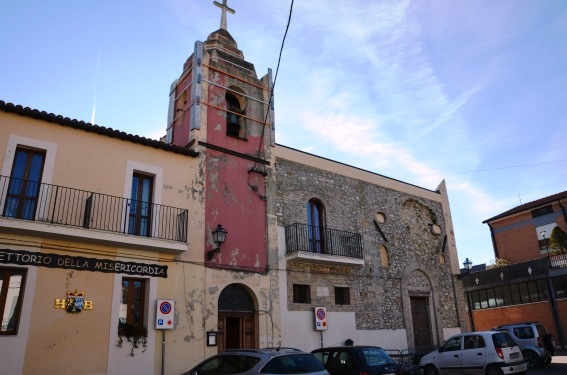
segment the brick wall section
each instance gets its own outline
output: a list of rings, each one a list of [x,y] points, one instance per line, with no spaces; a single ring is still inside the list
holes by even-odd
[[[364,265],[355,267],[324,267],[287,261],[287,286],[289,294],[288,310],[310,310],[318,303],[325,305],[329,311],[355,311],[357,329],[404,329],[411,320],[411,311],[406,306],[413,289],[422,294],[424,289],[431,292],[434,318],[438,329],[459,326],[459,322],[448,253],[444,254],[448,260],[444,263],[439,262],[444,236],[432,234],[430,224],[437,224],[445,231],[442,208],[440,203],[308,166],[277,158],[276,163],[277,204],[276,211],[278,225],[283,227],[296,223],[307,223],[306,205],[310,198],[318,198],[325,206],[327,227],[361,234],[363,238]],[[292,303],[293,283],[311,285],[311,305]],[[348,286],[351,290],[351,306],[334,306],[333,286]],[[373,222],[377,212],[384,212],[387,220],[379,226],[388,240],[384,241],[376,229]],[[389,267],[380,266],[380,245],[385,245],[389,254]],[[329,296],[317,296],[317,286],[323,292],[328,288]]]
[[[514,264],[529,260],[537,259],[546,255],[542,255],[541,256],[535,228],[532,224],[527,224],[517,228],[515,228],[499,233],[495,236],[500,258],[508,260]]]
[[[553,334],[559,344],[558,340],[559,336],[555,327],[555,323],[553,317],[551,305],[548,301],[543,302],[512,306],[488,309],[477,310],[473,311],[476,331],[489,330],[494,327],[499,325],[535,321],[542,323],[549,332]],[[562,307],[567,314],[567,301],[559,301],[564,302]],[[506,317],[505,321],[502,317]]]
[[[499,258],[509,260],[513,263],[519,263],[525,261],[546,257],[547,255],[540,252],[536,229],[532,215],[531,210],[517,214],[490,223],[494,230],[495,234],[495,239],[498,251]],[[567,232],[567,226],[561,206],[556,203],[552,205],[555,216],[555,221],[560,228]],[[548,233],[548,238],[552,234]]]

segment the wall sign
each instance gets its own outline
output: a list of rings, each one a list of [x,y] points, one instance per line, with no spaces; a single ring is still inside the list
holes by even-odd
[[[324,307],[315,307],[315,329],[319,331],[328,329],[327,322],[327,315],[326,308]]]
[[[156,323],[156,329],[174,329],[174,300],[169,299],[165,300],[161,299],[157,300]]]
[[[92,310],[93,306],[93,302],[84,300],[85,292],[73,291],[67,291],[67,299],[55,299],[55,308],[60,309],[65,309],[69,313],[79,313],[83,310]]]
[[[55,268],[72,269],[96,272],[115,273],[123,273],[133,275],[159,277],[167,278],[167,272],[168,266],[130,262],[116,261],[104,259],[78,257],[54,254],[5,249],[0,249],[0,263],[36,266]]]

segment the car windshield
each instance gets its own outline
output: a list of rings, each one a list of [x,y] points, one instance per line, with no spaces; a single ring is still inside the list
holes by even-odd
[[[382,366],[382,365],[394,363],[392,359],[380,348],[366,348],[359,351],[358,354],[363,364],[367,366]]]
[[[192,372],[201,375],[238,374],[247,371],[260,361],[261,358],[239,354],[221,354],[208,360],[202,364]]]
[[[302,374],[320,372],[325,370],[321,362],[314,356],[310,354],[295,354],[293,355],[277,356],[269,361],[260,372],[263,374]]]
[[[492,335],[492,339],[494,344],[496,348],[503,348],[516,346],[516,342],[514,340],[508,333],[500,332]]]

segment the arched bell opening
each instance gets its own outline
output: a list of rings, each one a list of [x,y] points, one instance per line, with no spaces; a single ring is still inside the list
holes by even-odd
[[[243,129],[244,131],[244,120],[242,116],[245,111],[245,103],[241,96],[233,92],[226,92],[225,98],[227,105],[226,120],[227,124],[226,133],[227,135],[235,137],[244,138]]]

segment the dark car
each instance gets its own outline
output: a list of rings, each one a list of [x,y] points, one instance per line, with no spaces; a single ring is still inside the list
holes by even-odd
[[[331,347],[314,350],[312,353],[325,367],[331,375],[357,375],[361,374],[384,375],[402,375],[401,367],[380,347],[370,346],[344,346],[342,347]]]
[[[205,360],[184,374],[185,375],[218,375],[241,374],[249,375],[288,374],[325,375],[329,375],[322,365],[312,354],[291,348],[270,348],[266,349],[240,349],[226,350],[211,357]]]

